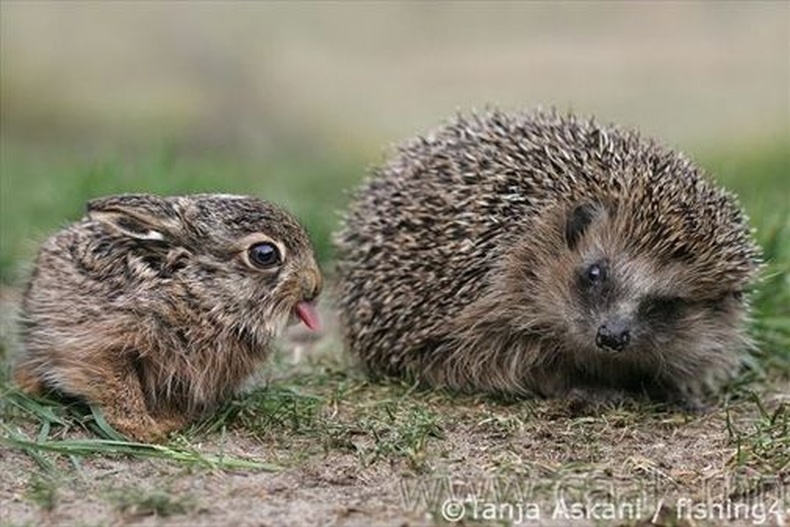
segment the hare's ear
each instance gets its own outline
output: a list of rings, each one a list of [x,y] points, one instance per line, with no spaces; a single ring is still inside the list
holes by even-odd
[[[98,198],[87,202],[87,214],[90,219],[108,224],[127,236],[143,240],[165,240],[177,232],[180,224],[178,212],[172,203],[158,196],[139,194],[128,194]]]

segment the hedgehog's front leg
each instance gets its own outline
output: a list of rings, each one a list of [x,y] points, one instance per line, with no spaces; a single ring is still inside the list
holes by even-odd
[[[649,384],[644,388],[651,400],[667,405],[670,409],[676,409],[686,413],[699,414],[707,412],[711,409],[710,403],[705,403],[700,394],[692,392],[687,388],[674,381],[668,380],[662,380]]]

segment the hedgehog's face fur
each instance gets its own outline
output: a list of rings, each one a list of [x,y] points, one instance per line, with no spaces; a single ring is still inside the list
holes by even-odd
[[[615,203],[604,204],[584,202],[560,207],[554,213],[537,220],[533,227],[541,233],[552,233],[536,242],[533,235],[529,246],[518,247],[507,260],[507,288],[518,291],[528,299],[522,312],[513,314],[512,324],[533,335],[542,334],[556,342],[562,342],[565,349],[556,351],[572,354],[579,363],[588,362],[591,371],[611,361],[647,366],[658,375],[665,363],[692,362],[703,355],[708,361],[720,351],[744,346],[746,339],[741,330],[746,311],[742,291],[750,278],[751,270],[735,266],[717,283],[702,283],[702,278],[710,278],[710,269],[700,268],[704,263],[681,251],[674,251],[671,259],[634,245],[634,227],[622,219]]]

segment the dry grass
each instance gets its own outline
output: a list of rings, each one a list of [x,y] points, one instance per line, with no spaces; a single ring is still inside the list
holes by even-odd
[[[724,517],[739,525],[786,523],[790,498],[790,231],[787,220],[771,211],[756,219],[769,264],[762,287],[755,296],[754,332],[760,345],[750,368],[724,392],[714,411],[703,415],[688,415],[634,403],[585,413],[563,401],[514,401],[423,391],[401,384],[371,384],[347,361],[332,329],[316,341],[292,334],[268,369],[268,379],[243,397],[230,402],[208,419],[172,436],[166,445],[132,444],[120,437],[91,408],[55,400],[32,399],[16,391],[7,380],[8,361],[4,360],[0,408],[0,525],[149,523],[159,525],[315,525],[317,517],[335,525],[432,525],[463,513],[465,523],[506,524],[539,516],[544,525],[648,525],[720,525]],[[3,290],[3,347],[10,349],[10,316],[18,294],[10,288]]]
[[[790,477],[790,377],[773,370],[767,377],[730,386],[717,410],[705,415],[687,415],[633,403],[583,416],[561,401],[506,401],[417,390],[404,384],[371,384],[330,351],[336,347],[319,340],[301,362],[292,365],[288,348],[281,353],[268,384],[229,404],[207,420],[175,436],[163,447],[120,443],[95,437],[104,434],[89,409],[30,399],[5,389],[2,412],[5,448],[0,458],[6,475],[0,488],[0,502],[10,524],[36,524],[56,516],[67,523],[87,521],[86,510],[99,523],[133,522],[145,517],[157,524],[274,524],[313,525],[315,516],[304,516],[302,506],[342,525],[434,524],[458,502],[468,519],[537,514],[548,524],[594,525],[596,516],[606,524],[638,525],[638,519],[664,517],[664,525],[717,525],[698,521],[692,504],[759,504],[786,509]],[[758,512],[750,508],[750,517],[734,523],[748,525]]]

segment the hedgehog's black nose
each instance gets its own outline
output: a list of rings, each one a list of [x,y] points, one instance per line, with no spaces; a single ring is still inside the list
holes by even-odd
[[[603,324],[599,327],[596,338],[596,344],[599,348],[608,349],[615,351],[622,351],[626,346],[630,339],[630,332],[627,323],[620,321],[611,322]]]

